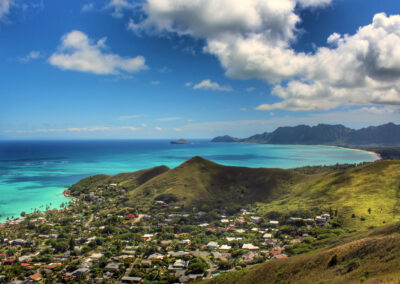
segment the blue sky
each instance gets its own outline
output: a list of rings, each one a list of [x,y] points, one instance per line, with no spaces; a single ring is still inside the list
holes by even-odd
[[[391,0],[372,1],[358,0],[263,0],[236,1],[155,0],[139,1],[117,0],[92,1],[0,0],[0,139],[129,138],[207,138],[224,134],[245,137],[256,133],[273,130],[279,126],[303,124],[340,123],[356,128],[390,122],[400,123],[400,54],[398,50],[400,39],[400,2]]]

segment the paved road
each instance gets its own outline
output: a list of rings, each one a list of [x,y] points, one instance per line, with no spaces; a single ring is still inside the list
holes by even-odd
[[[190,253],[195,256],[202,258],[209,266],[209,269],[207,270],[208,274],[207,278],[211,276],[211,273],[218,269],[218,266],[217,266],[207,257],[210,256],[210,253],[202,251],[191,251]]]

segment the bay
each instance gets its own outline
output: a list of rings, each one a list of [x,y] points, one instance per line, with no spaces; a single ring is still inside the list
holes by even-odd
[[[280,145],[243,144],[239,143],[212,143],[207,140],[192,140],[194,144],[184,145],[170,144],[170,140],[92,140],[80,141],[73,140],[69,141],[0,141],[0,222],[9,217],[18,217],[23,210],[28,213],[35,209],[44,210],[48,208],[57,208],[63,203],[69,200],[63,196],[63,190],[65,186],[75,183],[85,177],[97,174],[115,174],[123,172],[129,172],[161,165],[165,165],[171,168],[175,167],[194,156],[200,156],[221,164],[234,166],[276,168],[291,168],[312,165],[332,165],[338,163],[356,163],[373,161],[377,159],[376,155],[367,152],[326,146]]]

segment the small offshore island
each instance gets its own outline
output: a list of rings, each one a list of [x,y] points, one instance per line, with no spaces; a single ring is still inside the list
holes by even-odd
[[[190,142],[184,139],[178,139],[180,140],[175,140],[170,142],[170,144],[184,144],[182,145],[189,144],[193,144],[193,142]]]

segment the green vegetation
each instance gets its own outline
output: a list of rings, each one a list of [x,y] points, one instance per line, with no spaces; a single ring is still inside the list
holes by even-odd
[[[390,223],[400,220],[400,182],[399,178],[400,168],[400,161],[380,161],[343,171],[324,173],[308,176],[310,183],[304,183],[297,187],[293,187],[292,191],[276,200],[271,200],[269,203],[259,204],[258,214],[270,215],[274,213],[284,217],[289,215],[310,214],[306,212],[326,211],[330,211],[339,216],[338,220],[344,227],[358,230]]]
[[[131,173],[124,173],[113,176],[105,175],[98,175],[85,178],[80,181],[76,184],[70,187],[70,192],[72,196],[78,196],[83,193],[84,194],[95,191],[99,187],[109,184],[116,184],[128,190],[133,189],[158,175],[159,175],[169,170],[169,168],[165,166],[160,166],[149,169],[143,170]]]
[[[129,193],[129,200],[126,205],[141,206],[151,204],[161,196],[175,196],[177,205],[190,206],[199,206],[206,204],[212,207],[241,204],[249,204],[258,201],[266,201],[270,199],[277,198],[284,193],[288,192],[305,178],[297,172],[278,169],[255,169],[236,167],[222,166],[199,157],[194,157],[173,170],[168,171],[148,181]]]
[[[362,282],[373,283],[397,283],[400,279],[400,274],[398,268],[400,264],[400,223],[396,223],[372,231],[368,233],[363,233],[351,234],[339,237],[333,241],[337,242],[333,248],[318,249],[309,253],[284,259],[280,259],[266,262],[250,269],[246,269],[241,271],[222,275],[206,282],[210,284],[237,283],[346,283],[358,283]]]

